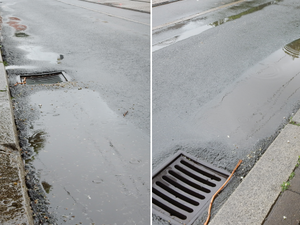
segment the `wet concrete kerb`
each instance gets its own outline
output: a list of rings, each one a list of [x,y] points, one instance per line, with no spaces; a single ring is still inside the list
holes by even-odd
[[[297,123],[295,124],[300,124],[300,109],[291,119],[291,121]]]
[[[153,0],[152,3],[152,7],[155,7],[171,3],[179,1],[182,1],[180,0]]]
[[[296,125],[300,122],[300,111],[298,111],[291,121],[295,121],[297,124],[287,124],[274,141],[269,147],[260,159],[229,198],[209,224],[211,225],[244,224],[262,224],[281,192],[281,184],[287,181],[290,175],[294,170],[300,155],[300,126]]]
[[[15,224],[32,225],[33,223],[27,191],[25,180],[24,165],[20,155],[20,148],[18,142],[16,127],[14,121],[7,77],[0,50],[0,128],[0,199],[0,224]]]
[[[117,0],[119,1],[111,0],[80,0],[82,1],[94,3],[107,6],[119,8],[129,10],[135,11],[143,13],[150,13],[151,9],[151,5],[150,0]]]

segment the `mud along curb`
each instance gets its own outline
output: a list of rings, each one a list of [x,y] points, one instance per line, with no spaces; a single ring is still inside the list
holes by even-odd
[[[32,225],[33,223],[30,207],[30,202],[27,193],[27,189],[25,184],[24,165],[20,155],[20,148],[18,142],[17,133],[15,125],[7,77],[1,53],[0,50],[0,128],[0,224],[21,224]]]

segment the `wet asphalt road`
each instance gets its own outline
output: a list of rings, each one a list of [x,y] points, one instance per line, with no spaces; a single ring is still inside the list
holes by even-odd
[[[26,163],[27,179],[35,180],[35,184],[30,183],[31,193],[41,187],[49,203],[49,210],[57,224],[149,224],[150,169],[150,55],[150,18],[149,14],[120,9],[75,0],[17,1],[5,0],[0,3],[2,20],[2,42],[4,58],[9,79],[22,152]],[[14,85],[18,80],[18,75],[61,70],[66,71],[69,82],[58,84]],[[32,194],[32,204],[38,206],[43,199]],[[47,221],[46,215],[35,215],[36,224],[40,220]]]
[[[299,47],[300,41],[293,42],[300,38],[299,31],[299,3],[294,0],[285,0],[281,1],[247,1],[228,7],[203,14],[190,20],[161,28],[154,28],[179,19],[179,11],[183,11],[184,17],[207,11],[221,5],[219,1],[209,3],[205,1],[201,9],[201,3],[197,6],[195,1],[190,3],[190,12],[186,4],[183,8],[182,4],[190,1],[180,1],[157,7],[153,9],[154,20],[153,41],[153,146],[152,152],[153,171],[165,162],[167,157],[180,150],[187,152],[201,159],[231,172],[240,158],[243,162],[234,179],[218,198],[213,209],[218,209],[224,200],[240,182],[240,177],[245,176],[266,149],[295,110],[299,108],[300,91],[299,86],[300,78]],[[154,216],[152,224],[165,224]],[[205,216],[197,220],[199,224],[204,222]],[[168,15],[162,13],[163,8],[168,8]]]
[[[224,0],[226,1],[214,0],[215,1],[207,0],[198,1],[192,0],[186,0],[184,1],[180,1],[163,5],[157,7],[153,7],[152,14],[153,18],[152,20],[152,24],[153,28],[155,28],[160,25],[172,22],[195,14],[223,6],[237,1],[233,0]]]

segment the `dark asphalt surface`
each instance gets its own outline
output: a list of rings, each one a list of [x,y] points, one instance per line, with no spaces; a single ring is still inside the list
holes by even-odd
[[[164,5],[159,6],[157,7],[153,7],[152,14],[153,19],[152,24],[153,28],[154,28],[159,25],[171,22],[175,20],[179,19],[208,10],[214,8],[231,3],[237,1],[235,0],[228,0],[224,1],[216,0],[212,1],[208,0],[196,1],[190,0],[186,0],[184,1],[179,1],[175,3],[171,3]]]
[[[263,8],[238,17],[233,20],[192,35],[178,42],[171,42],[163,48],[153,52],[153,147],[152,151],[153,169],[164,163],[166,158],[179,150],[185,151],[217,166],[232,171],[239,159],[244,161],[231,183],[217,200],[214,209],[218,209],[221,204],[238,184],[241,176],[245,176],[276,136],[283,125],[287,123],[289,116],[299,108],[300,90],[299,92],[300,73],[299,59],[285,52],[284,47],[295,40],[299,39],[299,2],[292,0],[276,1]],[[210,24],[215,21],[223,21],[242,12],[250,9],[248,2],[246,6],[237,6],[202,16],[200,26]],[[164,40],[158,36],[177,36],[176,31],[184,32],[183,26],[195,28],[198,24],[194,20],[169,29],[154,32],[153,40]],[[252,7],[258,6],[269,1],[251,1]],[[160,224],[164,223],[154,216],[153,224]],[[176,7],[176,2],[164,6]],[[205,219],[199,218],[198,223],[202,223]],[[299,45],[295,48],[299,50]]]
[[[276,4],[282,0],[275,0],[271,1],[265,0],[259,1],[250,1],[240,0],[238,1],[233,1],[225,2],[221,1],[211,2],[200,2],[194,3],[186,4],[184,9],[185,11],[189,10],[190,12],[181,16],[177,13],[167,15],[161,13],[155,17],[157,21],[161,20],[161,24],[156,23],[156,26],[153,26],[153,41],[152,39],[153,46],[152,53],[160,49],[196,35],[198,35],[207,30],[223,24],[237,19],[248,14],[262,10],[266,7]],[[182,4],[182,2],[169,4],[170,10],[183,8],[184,7],[178,4]],[[160,7],[157,7],[158,13]],[[154,14],[156,9],[154,8]]]
[[[20,0],[22,1],[1,1],[2,27],[2,42],[4,58],[8,64],[7,68],[15,112],[22,154],[26,162],[32,203],[38,208],[42,199],[36,191],[42,189],[50,204],[49,211],[53,214],[57,224],[100,224],[147,224],[150,220],[149,209],[150,144],[150,26],[150,18],[149,14],[120,9],[74,0],[58,1],[54,0],[38,1]],[[15,85],[19,74],[64,70],[71,81],[60,85]],[[42,218],[35,219],[46,221],[41,213]],[[122,115],[128,111],[126,118]]]
[[[94,10],[103,11],[121,17],[124,10],[124,17],[143,23],[149,23],[151,17],[142,13],[102,6],[95,4],[78,1],[71,1],[72,4],[81,3],[78,7],[56,1],[45,2],[56,12],[41,13],[41,8],[46,6],[38,4],[25,4],[26,1],[3,3],[2,7],[5,14],[4,23],[11,16],[16,16],[16,11],[21,19],[21,23],[28,27],[26,33],[31,36],[25,39],[14,39],[10,40],[14,46],[18,43],[18,47],[13,50],[17,53],[13,57],[13,65],[37,65],[51,70],[60,69],[71,71],[76,80],[84,82],[94,81],[94,87],[103,93],[103,98],[108,102],[114,111],[129,108],[135,103],[135,113],[127,118],[139,127],[149,133],[149,108],[150,78],[144,74],[150,74],[149,43],[149,26],[124,20],[85,9],[80,7],[88,7]],[[57,58],[52,55],[64,55],[63,63],[56,65]],[[13,35],[14,31],[10,29],[9,34]],[[38,57],[40,61],[34,62],[30,59],[36,60]],[[46,62],[41,59],[49,57]],[[27,53],[31,59],[26,58]],[[82,74],[89,74],[88,77]]]

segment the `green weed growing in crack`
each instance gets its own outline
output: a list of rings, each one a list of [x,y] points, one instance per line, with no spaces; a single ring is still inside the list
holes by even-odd
[[[294,170],[290,175],[288,180],[287,182],[283,182],[281,185],[282,191],[283,192],[289,188],[290,186],[290,181],[294,178],[295,174]],[[300,163],[300,156],[298,156],[297,164],[296,164],[295,168],[299,167]]]
[[[298,126],[300,126],[300,124],[294,121],[290,121],[290,124]]]
[[[5,61],[2,62],[1,60],[0,63],[3,63],[5,65],[3,66],[8,66],[8,63]]]
[[[295,165],[296,168],[299,167],[300,163],[300,156],[298,156],[298,160],[296,166]]]
[[[290,180],[296,175],[294,174],[296,173],[292,172],[289,177],[289,181]]]
[[[0,90],[0,92],[6,92],[8,89],[6,85],[6,89]]]
[[[283,184],[281,184],[282,189],[282,193],[283,192],[289,188],[290,184],[290,183],[288,180],[287,182],[283,182]]]
[[[289,124],[296,125],[296,126],[300,126],[300,124],[295,121],[293,121],[293,117],[291,116],[289,119]]]

